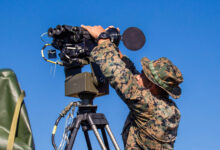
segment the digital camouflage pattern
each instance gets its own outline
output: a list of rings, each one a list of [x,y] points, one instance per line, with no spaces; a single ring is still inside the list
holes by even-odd
[[[176,99],[180,97],[181,93],[181,89],[178,85],[183,82],[183,78],[181,73],[179,69],[174,65],[173,64],[170,60],[165,57],[159,58],[159,59],[154,61],[150,61],[145,57],[143,58],[142,58],[141,62],[143,69],[144,72],[147,78],[152,82],[163,89],[167,92],[174,98]]]
[[[137,82],[136,77],[130,69],[126,68],[126,64],[121,60],[117,51],[113,44],[109,42],[104,42],[93,49],[91,55],[94,60],[100,67],[102,71],[105,76],[109,81],[111,85],[122,99],[127,105],[130,110],[129,115],[125,123],[122,135],[126,150],[136,150],[143,149],[147,150],[156,149],[173,149],[173,145],[177,135],[177,129],[179,124],[180,118],[180,113],[177,107],[173,101],[164,96],[160,96],[156,97],[152,95],[150,91],[144,87],[140,86]]]

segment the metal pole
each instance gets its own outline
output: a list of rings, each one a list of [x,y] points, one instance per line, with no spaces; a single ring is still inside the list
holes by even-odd
[[[85,136],[88,149],[88,150],[92,150],[92,148],[89,136],[87,131],[84,131],[84,136]]]
[[[88,115],[88,122],[89,122],[92,129],[100,145],[102,149],[103,150],[107,150],[102,140],[101,136],[100,136],[98,131],[95,125],[94,124],[94,123],[90,115]]]
[[[102,136],[106,147],[108,149],[106,150],[110,150],[107,137],[104,127],[101,127]]]
[[[116,150],[120,150],[120,149],[118,145],[115,138],[114,139],[114,135],[113,135],[111,130],[109,126],[110,125],[105,125],[105,127],[109,135]]]
[[[82,115],[79,115],[74,119],[71,131],[71,134],[69,136],[69,144],[66,145],[65,150],[72,150],[73,145],[78,131],[80,127],[81,122],[83,117]]]

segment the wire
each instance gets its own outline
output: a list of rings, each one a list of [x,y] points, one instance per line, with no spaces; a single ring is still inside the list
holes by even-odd
[[[69,114],[67,118],[66,118],[64,130],[63,135],[63,137],[58,148],[58,150],[62,150],[64,147],[66,142],[67,144],[69,142],[68,137],[69,136],[67,128],[72,122],[74,117],[74,115],[75,105],[72,109],[72,112],[70,113]]]
[[[68,139],[68,130],[65,129],[67,129],[67,125],[70,124],[71,124],[69,117],[67,117],[65,128],[62,140],[60,144],[59,149],[57,149],[55,142],[55,135],[57,128],[58,125],[60,120],[61,120],[61,118],[65,117],[65,116],[69,111],[72,107],[72,115],[70,112],[71,118],[73,118],[75,117],[73,116],[74,114],[75,107],[79,106],[80,102],[71,102],[70,104],[66,106],[62,112],[61,112],[54,125],[54,127],[52,133],[52,144],[55,150],[60,150],[61,147],[62,149],[65,143],[64,144],[64,140],[68,142],[66,139]],[[74,119],[70,119],[72,120]]]
[[[53,74],[53,79],[55,77],[56,73],[56,65],[55,63]]]
[[[46,47],[52,45],[50,44],[45,44],[41,50],[41,54],[42,58],[46,61],[54,64],[58,64],[62,66],[64,64],[62,62],[58,61],[54,62],[56,61],[52,61],[46,58],[45,58],[44,54],[44,50]]]
[[[52,77],[54,79],[56,75],[56,65],[58,64],[51,64],[50,70],[50,74]]]
[[[50,42],[48,42],[43,39],[43,35],[44,36],[49,32],[44,32],[46,33],[42,33],[40,37],[43,42],[48,43]]]

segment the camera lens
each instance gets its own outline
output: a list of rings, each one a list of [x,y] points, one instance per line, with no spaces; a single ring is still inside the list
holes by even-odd
[[[48,36],[51,37],[53,36],[53,28],[49,28],[48,31]]]
[[[64,30],[64,28],[62,26],[58,25],[56,27],[56,35],[60,35]]]
[[[63,32],[58,28],[56,28],[55,33],[57,35],[59,35]]]

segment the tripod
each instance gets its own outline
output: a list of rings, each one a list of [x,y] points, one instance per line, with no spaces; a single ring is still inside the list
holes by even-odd
[[[116,150],[120,150],[120,149],[112,133],[107,120],[104,115],[105,114],[97,113],[96,114],[97,106],[93,105],[93,99],[96,97],[106,95],[109,93],[109,86],[108,82],[104,77],[98,65],[90,62],[92,73],[86,72],[81,73],[81,67],[74,67],[70,68],[66,67],[65,72],[66,79],[65,80],[65,96],[80,98],[81,101],[79,105],[75,105],[79,107],[78,108],[77,116],[73,120],[71,124],[66,128],[65,132],[69,132],[68,138],[68,142],[65,146],[64,150],[72,150],[75,140],[78,131],[81,125],[87,144],[88,150],[92,150],[92,148],[88,132],[89,130],[93,131],[100,145],[102,150],[110,150],[107,137],[106,130]],[[55,150],[57,150],[57,148],[54,140],[57,126],[61,118],[65,116],[65,115],[70,109],[73,105],[75,104],[71,103],[62,111],[56,121],[52,134],[52,143]],[[102,134],[103,140],[98,131],[99,128]]]
[[[103,113],[96,113],[97,107],[98,106],[93,105],[93,100],[94,96],[88,93],[84,93],[79,95],[80,98],[82,102],[81,105],[78,106],[78,110],[77,115],[68,129],[70,131],[69,138],[68,136],[69,143],[66,145],[65,150],[72,150],[75,140],[78,131],[81,125],[85,137],[88,149],[88,150],[92,150],[92,148],[88,132],[89,130],[93,130],[94,133],[102,149],[103,150],[110,150],[107,137],[105,130],[106,129],[113,144],[116,150],[120,150],[120,149],[109,126],[108,122]],[[103,140],[102,139],[97,129],[101,129]]]

